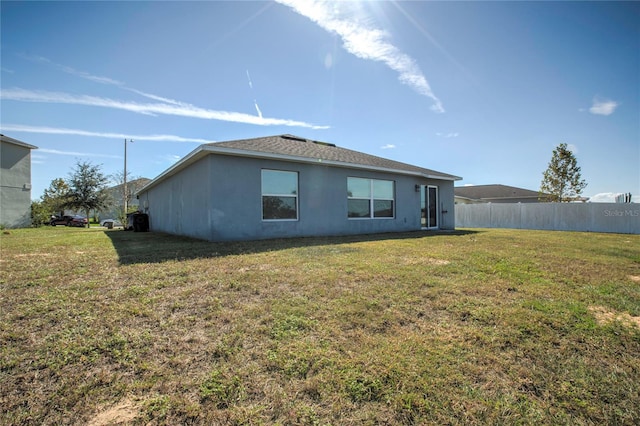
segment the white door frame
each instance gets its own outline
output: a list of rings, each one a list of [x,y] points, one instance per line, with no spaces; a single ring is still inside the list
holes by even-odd
[[[440,213],[438,208],[439,202],[439,190],[438,186],[432,185],[421,185],[420,188],[421,198],[420,203],[421,225],[421,229],[439,229],[440,219]],[[434,190],[433,194],[435,199],[431,201],[431,190]]]

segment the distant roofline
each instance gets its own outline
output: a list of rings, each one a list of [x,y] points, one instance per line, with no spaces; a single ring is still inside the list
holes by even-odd
[[[3,134],[0,134],[0,139],[4,142],[9,143],[27,148],[32,149],[38,149],[38,147],[21,141],[10,137]]]
[[[549,195],[538,191],[501,184],[484,184],[482,185],[467,185],[454,187],[454,191],[455,197],[478,201],[490,202],[494,200],[527,199],[537,199]],[[500,195],[490,189],[496,189],[497,188],[513,191],[511,194]]]

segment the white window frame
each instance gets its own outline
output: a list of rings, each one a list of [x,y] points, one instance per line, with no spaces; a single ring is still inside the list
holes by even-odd
[[[261,212],[261,217],[263,222],[271,222],[294,221],[299,221],[299,172],[295,171],[288,170],[268,169],[261,169],[261,196],[260,200]],[[288,173],[295,174],[296,178],[296,190],[295,194],[293,194],[263,193],[262,186],[265,172],[271,172]],[[280,218],[268,219],[264,217],[264,197],[278,197],[295,198],[295,206],[296,218]]]
[[[347,215],[348,220],[369,220],[373,219],[376,220],[395,219],[395,212],[396,206],[395,195],[396,183],[394,180],[382,179],[365,178],[357,176],[349,176],[347,179],[347,189],[349,186],[349,179],[360,179],[369,181],[370,189],[369,198],[349,196],[347,192],[347,203],[350,200],[369,200],[369,217],[349,217],[349,208],[347,204]],[[393,186],[392,193],[392,198],[376,198],[374,195],[374,182],[391,182]],[[375,201],[392,201],[392,216],[376,217],[375,215]]]

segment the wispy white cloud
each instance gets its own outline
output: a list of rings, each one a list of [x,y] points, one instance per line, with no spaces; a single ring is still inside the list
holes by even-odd
[[[393,1],[389,3],[394,6],[419,32],[425,36],[430,43],[434,46],[444,55],[465,74],[473,81],[476,82],[476,78],[455,58],[451,55],[452,54],[434,38],[421,23],[405,10],[401,3],[397,1]]]
[[[34,164],[44,164],[45,162],[44,160],[48,157],[41,155],[37,154],[37,151],[31,153],[31,163]]]
[[[248,86],[249,84],[250,89],[253,89],[253,86],[251,78],[249,72],[248,68],[246,71],[246,73],[248,81]]]
[[[117,155],[104,154],[100,154],[84,152],[68,151],[64,151],[52,149],[39,148],[37,152],[41,152],[51,154],[79,157],[92,157],[115,158],[123,158]]]
[[[124,89],[150,99],[171,104],[176,105],[182,105],[186,106],[190,104],[160,96],[148,93],[135,89],[127,87],[122,87]]]
[[[69,135],[118,139],[131,139],[139,141],[177,142],[211,143],[214,140],[207,140],[199,138],[189,138],[172,135],[134,135],[121,133],[99,132],[95,132],[76,129],[60,128],[41,126],[33,126],[13,124],[2,124],[2,130],[5,131],[31,133]]]
[[[437,131],[436,136],[447,138],[454,138],[459,136],[459,134],[458,132],[454,132],[444,133],[438,132]]]
[[[94,75],[90,73],[76,69],[72,67],[55,62],[45,57],[32,55],[20,55],[24,58],[33,61],[49,64],[65,73],[79,77],[100,84],[114,86],[153,100],[178,105],[187,105],[185,103],[164,97],[152,94],[136,89],[127,86],[124,82],[108,77]]]
[[[243,113],[213,110],[202,108],[187,104],[153,103],[140,103],[86,95],[75,95],[61,92],[37,91],[15,88],[11,89],[1,89],[0,98],[8,100],[49,103],[70,104],[118,109],[148,115],[169,115],[203,119],[224,121],[265,126],[275,125],[319,129],[326,129],[330,126],[322,126],[295,120],[262,117]]]
[[[65,72],[100,84],[104,84],[116,86],[125,87],[124,83],[107,77],[99,76],[94,75],[65,66],[57,64],[54,64],[59,67]]]
[[[589,201],[592,202],[598,202],[611,203],[615,202],[615,198],[618,193],[608,192],[606,193],[599,193],[589,197]]]
[[[381,149],[392,149],[396,148],[396,145],[392,144],[387,144],[383,146],[382,145]]]
[[[263,118],[262,113],[257,103],[258,102],[254,100],[254,104],[258,115],[258,117]]]
[[[427,80],[413,58],[404,53],[388,41],[389,36],[387,32],[381,29],[372,27],[356,15],[350,2],[332,2],[313,0],[275,0],[278,2],[291,8],[299,14],[308,18],[327,31],[336,34],[342,38],[344,49],[357,57],[364,59],[382,62],[399,74],[399,80],[410,87],[416,92],[429,98],[433,101],[432,110],[436,112],[445,112],[441,101],[433,92]]]
[[[258,105],[257,100],[254,99],[254,104],[257,114],[259,118],[263,118],[263,114]],[[248,83],[250,89],[253,94],[253,85],[249,72],[248,68],[246,71],[246,72]]]
[[[325,129],[329,126],[317,126],[300,122],[292,120],[270,119],[265,119],[263,123],[252,122],[242,120],[243,114],[230,112],[218,111],[208,111],[212,113],[221,113],[214,117],[215,114],[210,114],[206,117],[202,116],[201,112],[206,111],[190,104],[139,90],[134,88],[129,87],[123,82],[107,77],[99,76],[64,65],[55,62],[45,57],[29,55],[21,55],[25,58],[34,61],[49,64],[66,73],[101,84],[114,86],[139,95],[149,99],[178,107],[184,112],[189,111],[197,115],[192,115],[188,112],[183,114],[173,112],[173,115],[192,116],[198,118],[205,118],[226,121],[235,121],[249,124],[266,125],[281,125],[307,127],[315,129]],[[125,109],[143,114],[150,115],[163,114],[163,112],[146,110],[135,106],[131,108],[123,107],[122,102],[117,103],[113,103],[114,101],[107,99],[112,107]],[[94,106],[109,106],[100,101],[96,101],[96,99],[103,99],[89,96],[81,96],[77,99],[84,98],[84,101],[78,102],[69,102],[65,101],[61,103],[77,103],[85,105],[92,105],[92,101]],[[248,68],[246,71],[249,87],[253,90],[253,85]],[[254,102],[259,119],[263,119],[262,113],[255,101]],[[39,102],[50,102],[52,101],[43,100]],[[277,120],[277,122],[273,122],[269,120]],[[222,118],[224,115],[227,119]],[[284,124],[288,122],[291,124]]]
[[[173,155],[169,154],[162,157],[161,157],[164,163],[174,163],[180,160],[182,157],[178,155]]]
[[[594,98],[592,106],[588,109],[591,114],[608,116],[614,113],[619,104],[618,102],[611,100],[605,100]]]
[[[97,83],[123,87],[126,85],[122,82],[108,77],[98,76],[82,71],[75,69],[75,68],[60,64],[42,56],[36,55],[20,54],[21,57],[30,61],[44,63],[52,66],[66,73],[88,80],[92,81]]]

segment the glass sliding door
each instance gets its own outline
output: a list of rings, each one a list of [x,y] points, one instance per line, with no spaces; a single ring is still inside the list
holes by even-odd
[[[424,229],[436,229],[439,227],[438,214],[438,187],[429,185],[421,185],[421,227]]]
[[[438,228],[438,188],[434,186],[427,186],[428,195],[427,199],[428,198],[427,202],[429,213],[428,224],[428,228]]]

